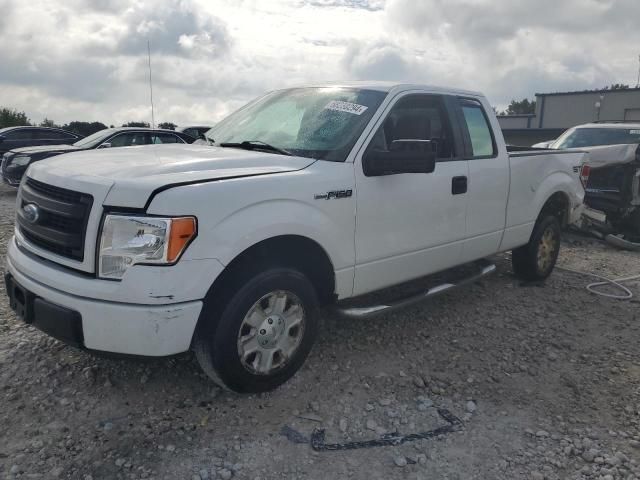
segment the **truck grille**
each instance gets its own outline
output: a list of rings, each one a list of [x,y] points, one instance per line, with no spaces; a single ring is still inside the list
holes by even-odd
[[[50,185],[28,178],[21,188],[20,195],[20,207],[17,212],[17,222],[20,231],[27,241],[40,248],[61,256],[80,261],[84,260],[84,246],[87,224],[93,200],[91,195],[70,190]],[[35,205],[38,213],[35,219],[26,212],[24,207],[30,204]]]

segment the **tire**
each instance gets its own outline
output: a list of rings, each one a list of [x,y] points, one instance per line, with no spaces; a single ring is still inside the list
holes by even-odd
[[[546,216],[537,221],[528,244],[527,244],[512,251],[512,265],[515,275],[524,280],[529,281],[540,281],[546,279],[552,272],[556,263],[560,248],[560,240],[561,230],[559,222],[557,218],[553,216]]]
[[[292,377],[305,361],[317,336],[319,317],[319,307],[316,292],[311,282],[299,271],[289,268],[270,268],[248,278],[240,278],[218,297],[228,298],[227,302],[214,298],[206,299],[194,341],[195,354],[201,367],[209,377],[224,388],[240,393],[257,393],[274,389]]]

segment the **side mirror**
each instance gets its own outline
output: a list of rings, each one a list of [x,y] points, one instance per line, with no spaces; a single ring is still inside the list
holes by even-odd
[[[389,151],[375,150],[366,153],[363,157],[363,171],[366,176],[381,176],[408,173],[431,173],[435,170],[436,160],[436,153],[434,150],[434,144],[428,140],[403,139],[393,141]]]
[[[102,144],[98,147],[99,149],[104,148],[111,148],[111,143],[107,142]]]

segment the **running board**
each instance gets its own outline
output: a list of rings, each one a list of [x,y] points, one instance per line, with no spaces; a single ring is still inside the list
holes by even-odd
[[[400,299],[380,305],[374,305],[362,307],[340,307],[338,304],[334,309],[335,312],[344,317],[354,319],[366,319],[398,310],[414,305],[439,295],[460,287],[474,282],[496,271],[496,265],[487,261],[479,261],[474,263],[478,268],[478,272],[462,279],[455,283],[444,283],[428,289],[427,291],[410,297]]]

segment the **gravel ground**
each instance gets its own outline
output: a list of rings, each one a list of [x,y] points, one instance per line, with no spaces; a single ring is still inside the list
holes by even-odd
[[[327,314],[320,338],[304,368],[290,382],[273,393],[243,397],[221,391],[204,376],[191,354],[159,360],[105,359],[68,347],[21,323],[9,309],[1,287],[0,310],[0,477],[11,478],[136,479],[344,479],[640,479],[640,300],[620,301],[597,297],[584,290],[588,278],[559,270],[544,284],[524,285],[513,277],[507,256],[497,257],[498,273],[475,285],[445,295],[419,307],[367,321],[344,321]],[[307,438],[315,427],[326,429],[327,442],[365,441],[395,431],[405,434],[425,431],[444,424],[436,412],[443,406],[465,422],[461,431],[395,446],[317,453],[306,443],[295,443],[296,435],[282,436],[283,426]],[[560,263],[567,267],[621,276],[640,273],[640,255],[612,250],[595,240],[570,235],[563,245]],[[3,256],[12,230],[15,192],[0,188],[0,252]],[[640,285],[631,287],[640,296]]]

